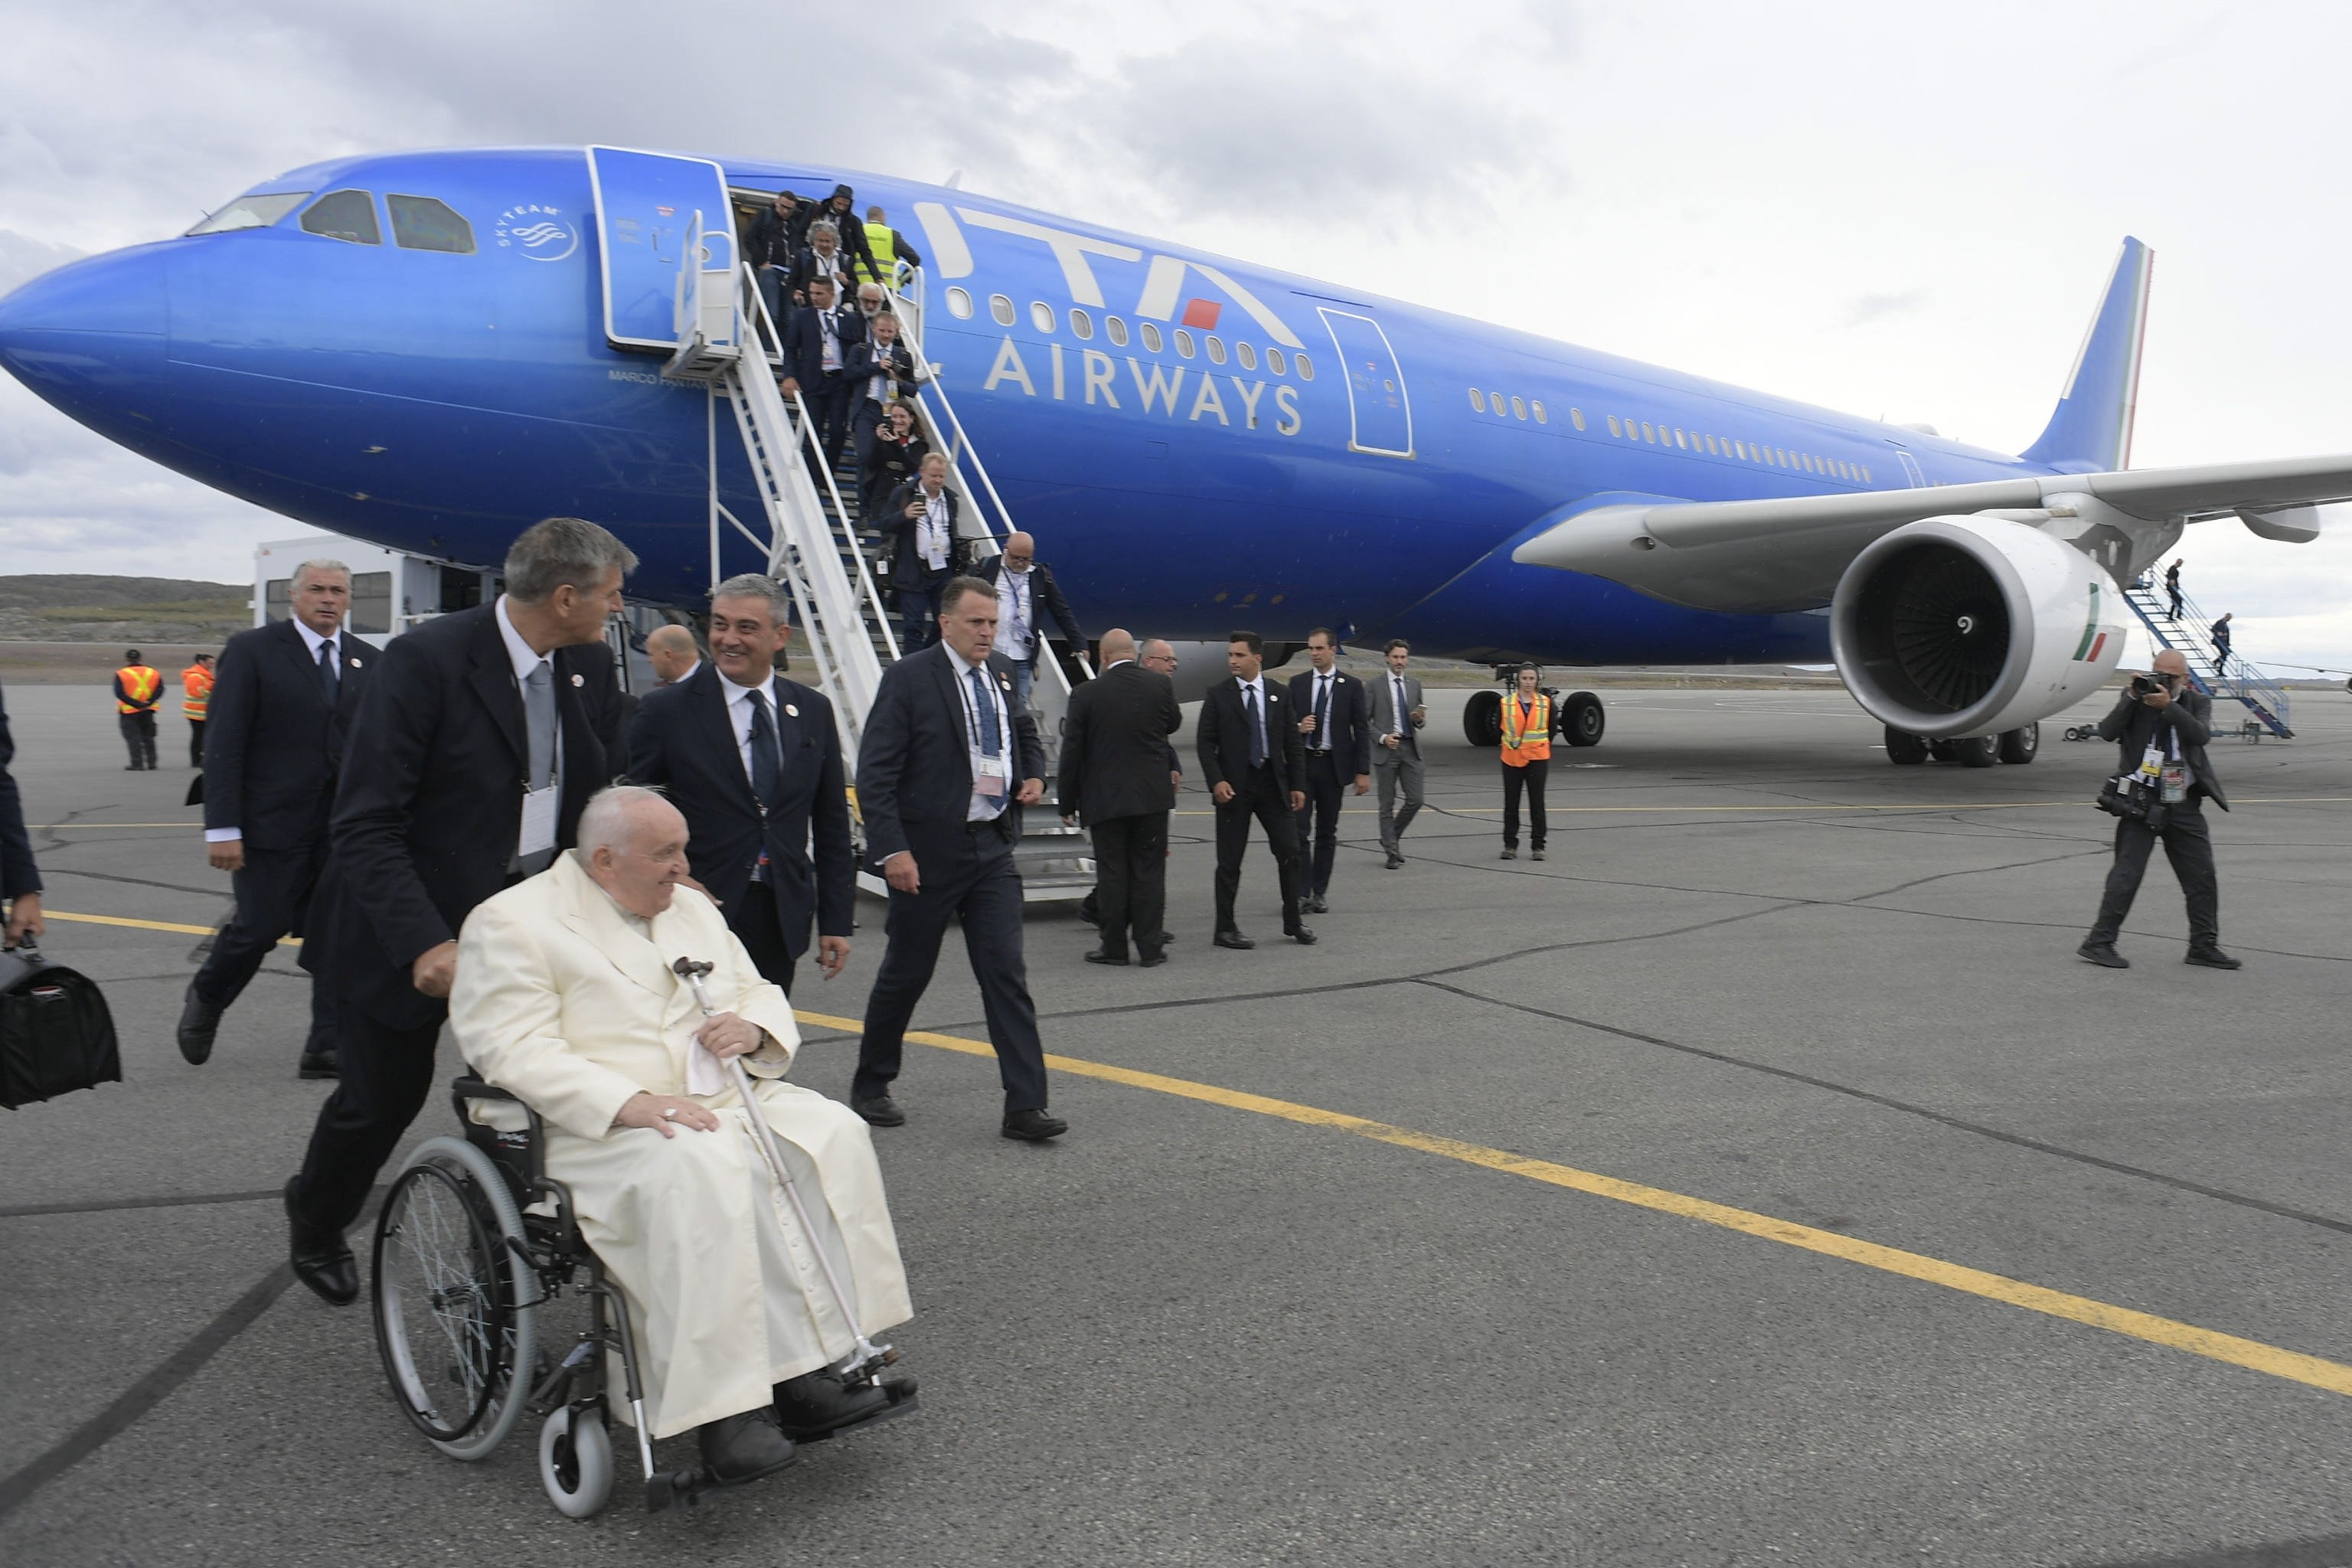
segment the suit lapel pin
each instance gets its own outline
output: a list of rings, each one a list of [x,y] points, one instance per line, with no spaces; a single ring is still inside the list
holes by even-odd
[[[356,658],[350,658],[345,661],[348,668],[356,669],[362,667],[362,661]]]
[[[577,672],[571,676],[571,683],[575,688],[581,688],[584,686],[584,677]]]
[[[1010,688],[1009,678],[1000,674],[998,678],[1001,689],[1009,691]]]
[[[782,710],[787,716],[798,718],[798,710],[796,705],[787,702]]]

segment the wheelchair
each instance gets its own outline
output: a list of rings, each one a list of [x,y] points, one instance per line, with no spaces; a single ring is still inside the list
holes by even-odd
[[[544,1173],[542,1120],[511,1094],[468,1075],[453,1083],[452,1099],[464,1135],[429,1139],[412,1152],[394,1178],[378,1217],[373,1246],[372,1308],[380,1354],[395,1399],[409,1420],[438,1451],[461,1462],[482,1459],[508,1438],[527,1414],[541,1417],[537,1456],[541,1484],[554,1508],[570,1518],[587,1519],[607,1506],[615,1480],[607,1367],[617,1359],[633,1417],[648,1512],[692,1502],[728,1485],[701,1468],[657,1470],[645,1418],[636,1349],[626,1301],[580,1235],[569,1188]],[[586,1300],[590,1321],[562,1350],[541,1340],[539,1310],[569,1291]],[[845,1377],[871,1383],[898,1352],[884,1347]],[[889,1406],[857,1426],[906,1413],[917,1404],[909,1384]],[[495,1107],[488,1123],[471,1114],[477,1106]]]

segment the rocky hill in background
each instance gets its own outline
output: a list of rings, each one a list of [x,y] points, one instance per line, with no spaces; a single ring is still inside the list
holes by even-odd
[[[250,585],[169,578],[83,574],[0,575],[0,639],[40,642],[90,643],[217,644],[230,635],[251,626]]]

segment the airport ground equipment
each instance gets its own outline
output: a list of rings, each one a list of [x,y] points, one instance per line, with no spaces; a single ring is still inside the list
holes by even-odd
[[[430,1138],[411,1152],[395,1175],[378,1217],[373,1248],[372,1305],[379,1352],[396,1405],[438,1451],[461,1462],[484,1459],[530,1414],[541,1418],[537,1453],[541,1484],[553,1506],[571,1518],[591,1518],[609,1502],[615,1478],[608,1369],[617,1362],[631,1412],[647,1510],[692,1502],[723,1486],[701,1469],[660,1470],[645,1422],[638,1356],[626,1300],[580,1235],[570,1189],[543,1169],[544,1127],[540,1117],[509,1093],[467,1075],[451,1088],[463,1136]],[[558,1353],[541,1313],[568,1292],[586,1303],[589,1321]],[[913,1407],[911,1395],[843,1433]]]

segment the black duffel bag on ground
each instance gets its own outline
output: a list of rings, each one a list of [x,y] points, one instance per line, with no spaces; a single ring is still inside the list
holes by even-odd
[[[121,1079],[117,1037],[109,1009],[96,984],[77,972],[46,960],[31,943],[0,953],[0,1108],[9,1109]]]

